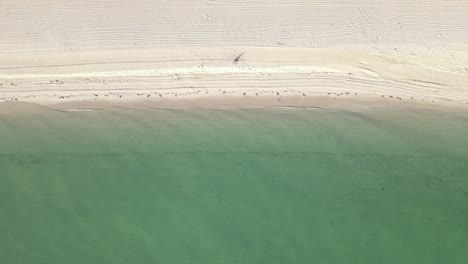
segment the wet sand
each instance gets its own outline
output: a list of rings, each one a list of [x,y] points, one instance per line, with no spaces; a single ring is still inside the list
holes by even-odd
[[[2,55],[0,71],[1,101],[12,101],[31,102],[48,105],[66,102],[93,101],[97,102],[150,101],[165,104],[179,102],[199,105],[204,104],[210,105],[210,99],[216,98],[216,105],[222,98],[222,104],[232,105],[232,101],[241,106],[245,102],[249,105],[288,106],[301,106],[313,104],[320,98],[326,98],[321,104],[328,105],[342,98],[361,100],[375,100],[375,104],[398,102],[462,106],[468,103],[468,73],[450,72],[408,63],[396,62],[384,57],[367,53],[328,49],[238,47],[226,48],[117,50],[101,52],[93,51],[70,54],[61,52],[54,53]]]

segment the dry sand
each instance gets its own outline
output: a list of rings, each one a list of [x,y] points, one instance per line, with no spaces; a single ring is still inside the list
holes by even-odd
[[[277,106],[390,105],[407,105],[468,106],[468,36],[466,32],[468,1],[378,1],[374,0],[314,1],[291,0],[283,3],[259,0],[249,1],[221,1],[217,0],[183,1],[112,1],[106,0],[24,1],[0,2],[0,101],[30,102],[51,105],[82,105],[83,100],[106,104],[120,102],[151,102],[162,106],[181,105]]]

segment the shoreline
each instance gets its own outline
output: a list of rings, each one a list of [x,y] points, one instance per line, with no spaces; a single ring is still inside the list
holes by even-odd
[[[89,100],[61,102],[52,104],[41,104],[30,102],[7,101],[0,103],[0,116],[7,116],[45,114],[51,111],[56,111],[67,113],[83,114],[101,111],[121,111],[172,110],[224,110],[228,111],[245,110],[294,109],[303,109],[329,111],[368,112],[369,111],[433,111],[468,115],[468,105],[448,102],[438,102],[440,103],[406,101],[393,98],[380,98],[350,95],[340,97],[336,96],[311,96],[289,95],[237,96],[233,95],[219,96],[202,96],[197,97],[165,98],[123,98],[119,100]]]

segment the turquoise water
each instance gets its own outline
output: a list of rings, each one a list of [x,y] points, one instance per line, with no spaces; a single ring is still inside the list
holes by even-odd
[[[50,111],[18,116],[0,115],[0,263],[69,263],[316,263],[468,263],[468,115],[428,111],[374,110],[357,112],[309,109],[225,110],[128,110],[110,109],[96,112],[68,112]]]

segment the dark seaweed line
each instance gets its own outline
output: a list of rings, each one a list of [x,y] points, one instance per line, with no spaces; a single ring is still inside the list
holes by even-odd
[[[345,152],[310,151],[291,151],[279,152],[257,151],[204,151],[200,150],[198,151],[167,151],[119,153],[110,152],[94,153],[85,153],[81,154],[77,153],[71,153],[62,152],[42,154],[43,157],[61,157],[84,158],[93,158],[100,157],[102,158],[109,157],[147,156],[151,155],[164,156],[189,155],[248,155],[279,156],[301,156],[305,155],[316,156],[330,156],[356,158],[355,157],[361,158],[376,157],[388,159],[405,159],[409,158],[414,159],[438,159],[445,158],[468,163],[467,159],[449,155],[439,155],[421,154],[417,155],[411,154],[395,154],[393,153],[389,154],[381,153]],[[0,154],[0,159],[7,159],[11,160],[18,159],[32,159],[36,160],[39,159],[36,154]]]

